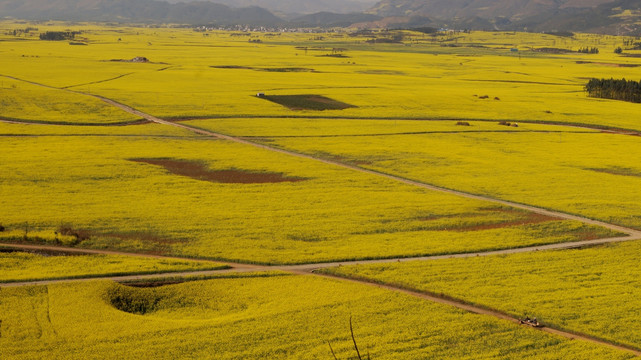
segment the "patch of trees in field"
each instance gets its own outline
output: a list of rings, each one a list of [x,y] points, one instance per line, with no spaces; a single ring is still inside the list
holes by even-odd
[[[586,48],[581,48],[577,51],[580,53],[593,54],[597,54],[599,53],[599,49],[595,47],[590,48],[588,47],[584,47]]]
[[[589,81],[585,87],[585,89],[591,97],[619,100],[637,103],[641,103],[641,82],[623,79],[598,79],[594,78]]]
[[[20,36],[24,34],[28,34],[32,31],[38,31],[38,28],[31,27],[27,27],[23,29],[15,29],[5,32],[6,35]]]
[[[39,36],[40,40],[58,41],[71,40],[75,39],[76,34],[77,35],[81,33],[77,31],[48,31],[44,33],[39,34],[41,35]]]

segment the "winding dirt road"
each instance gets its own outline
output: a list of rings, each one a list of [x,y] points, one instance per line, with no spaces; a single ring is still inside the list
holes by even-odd
[[[474,252],[413,257],[399,257],[363,260],[350,260],[320,263],[311,263],[287,265],[263,265],[205,259],[194,259],[184,257],[124,252],[110,250],[88,249],[55,246],[7,243],[0,243],[0,248],[33,251],[42,251],[94,255],[115,255],[150,258],[206,262],[211,262],[227,267],[226,272],[267,271],[277,270],[298,273],[312,273],[317,270],[342,266],[375,264],[396,263],[415,261],[430,261],[446,259],[454,259],[526,253],[549,250],[555,250],[574,249],[611,243],[640,240],[640,237],[629,236],[550,244],[490,251]],[[0,283],[0,287],[8,287],[33,284],[36,282],[22,282],[18,283]],[[195,275],[200,271],[172,273],[173,277],[185,277]],[[79,279],[61,279],[57,280],[50,280],[38,281],[39,284],[46,284],[64,281],[82,281]],[[160,273],[155,275],[151,274],[144,275],[145,278],[159,278],[166,277],[166,273]],[[116,280],[116,277],[104,276],[95,277]],[[131,275],[130,279],[136,279],[135,275]],[[222,270],[211,270],[220,272]]]
[[[565,249],[641,239],[641,231],[580,216],[499,199],[492,198],[440,187],[382,172],[273,147],[231,136],[197,128],[161,119],[105,97],[67,89],[61,89],[9,76],[0,75],[32,84],[94,97],[125,111],[153,122],[183,129],[199,134],[246,145],[291,156],[312,160],[379,177],[385,178],[428,190],[441,192],[472,199],[496,203],[548,216],[577,221],[587,224],[604,227],[628,235],[620,237],[516,248],[493,251],[405,258],[382,259],[279,266],[267,266],[233,263],[215,262],[228,265],[230,269],[218,270],[164,273],[124,276],[111,276],[77,279],[63,279],[0,284],[0,287],[10,287],[32,285],[44,285],[62,282],[78,282],[102,279],[117,281],[125,281],[181,277],[206,276],[217,274],[259,271],[268,271],[279,270],[307,276],[320,276],[338,279],[338,277],[315,273],[314,270],[344,265],[383,263],[419,260],[425,261],[449,258],[458,258],[520,253],[544,250]],[[420,298],[458,308],[470,312],[494,317],[516,323],[518,319],[499,311],[469,304],[455,299],[448,299],[424,292],[415,291],[391,285],[376,284],[362,279],[348,279],[340,277],[341,281],[348,281],[403,293]],[[0,244],[2,246],[28,250],[42,250],[92,254],[142,256],[157,258],[168,258],[188,260],[184,258],[154,255],[134,254],[115,251],[54,247],[50,246],[11,244]],[[542,326],[539,330],[567,338],[580,340],[628,352],[641,357],[641,350],[630,347],[617,345],[585,334],[575,333]]]
[[[425,292],[421,292],[392,285],[375,283],[366,280],[341,277],[323,274],[316,275],[331,278],[362,284],[366,284],[383,289],[402,293],[433,302],[447,305],[476,314],[490,316],[511,322],[516,324],[520,324],[520,319],[501,312],[496,310],[473,305],[454,299],[450,299]],[[641,350],[636,348],[616,344],[584,334],[577,332],[572,332],[543,326],[535,329],[569,339],[575,340],[579,340],[608,347],[614,349],[629,352],[641,358]],[[528,325],[519,325],[523,327]]]
[[[277,148],[236,137],[219,133],[161,119],[133,108],[129,106],[101,96],[96,95],[86,94],[92,96],[132,114],[142,117],[152,122],[184,129],[199,134],[251,146],[270,151],[315,161],[393,180],[424,189],[456,195],[461,197],[490,202],[521,209],[548,216],[577,221],[591,225],[599,226],[630,235],[632,237],[641,238],[641,231],[596,220],[580,216],[513,202],[469,193],[461,191],[449,189],[373,170],[332,160],[324,159],[292,151]]]
[[[471,254],[457,254],[459,255],[438,256],[408,259],[393,259],[332,263],[293,265],[289,266],[267,266],[244,264],[227,264],[232,268],[219,270],[156,273],[152,274],[120,276],[103,276],[90,278],[62,279],[5,283],[0,284],[0,288],[43,285],[74,282],[85,282],[99,280],[107,280],[120,282],[185,278],[204,277],[228,274],[269,271],[283,271],[303,276],[317,276],[371,286],[408,295],[433,302],[450,306],[476,314],[490,316],[517,324],[521,324],[518,318],[497,310],[466,303],[461,300],[448,298],[431,293],[409,289],[389,284],[380,284],[366,279],[348,278],[314,272],[318,269],[344,265],[415,260],[433,260],[451,257],[461,257],[478,256]],[[615,344],[586,334],[562,330],[545,326],[535,329],[572,340],[579,340],[603,346],[641,356],[641,350],[632,347]],[[54,250],[77,253],[140,256],[155,258],[185,259],[156,255],[148,255],[125,253],[103,250],[82,249],[32,245],[0,244],[2,246],[34,250]],[[497,252],[479,253],[479,256],[493,255],[504,252]],[[514,250],[533,251],[534,248],[514,249]]]
[[[472,254],[460,254],[458,255],[438,256],[409,259],[395,259],[316,264],[309,264],[285,266],[271,266],[240,264],[228,264],[231,269],[197,271],[173,272],[139,275],[117,276],[109,276],[75,279],[64,279],[18,282],[0,284],[0,288],[25,286],[48,285],[59,283],[97,281],[95,280],[107,280],[120,282],[184,278],[203,277],[239,273],[270,271],[283,271],[304,276],[317,276],[371,286],[408,295],[433,302],[450,306],[476,314],[489,316],[521,325],[518,318],[507,314],[500,311],[466,303],[460,300],[448,298],[422,291],[418,291],[388,284],[380,284],[364,279],[347,278],[326,274],[316,273],[315,270],[337,266],[341,264],[345,265],[381,262],[404,261],[421,259],[426,260],[433,260],[450,257],[462,257],[477,256]],[[545,326],[535,329],[551,334],[573,340],[579,340],[603,346],[641,356],[641,350],[632,347],[615,344],[586,334],[562,330]],[[157,255],[145,255],[102,250],[63,248],[49,246],[1,244],[3,246],[34,250],[54,250],[77,253],[140,256],[156,258],[186,259]],[[479,253],[480,256],[491,255],[504,252],[489,252],[487,253]],[[533,247],[513,250],[534,251]]]

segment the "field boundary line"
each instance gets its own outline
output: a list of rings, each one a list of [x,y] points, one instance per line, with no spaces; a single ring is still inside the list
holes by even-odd
[[[97,95],[85,94],[94,97],[132,114],[139,116],[156,123],[172,126],[194,132],[199,134],[250,146],[295,157],[312,160],[368,174],[393,180],[410,185],[438,192],[451,194],[466,198],[495,203],[525,210],[548,216],[577,221],[587,224],[599,226],[630,235],[641,237],[641,231],[580,216],[553,210],[546,209],[530,205],[478,195],[457,190],[450,189],[382,172],[344,163],[337,161],[319,158],[314,156],[274,147],[258,143],[237,137],[198,128],[161,119],[114,100]]]
[[[172,279],[235,273],[283,270],[300,276],[314,276],[366,285],[411,296],[436,303],[453,307],[476,314],[492,317],[511,322],[515,324],[520,324],[519,319],[515,317],[491,308],[470,304],[460,300],[424,291],[420,291],[396,285],[377,282],[369,279],[349,277],[323,273],[309,272],[304,270],[284,269],[265,267],[251,268],[196,271],[136,275],[67,279],[18,282],[0,284],[0,288],[58,284],[56,283],[84,282],[106,280],[121,282],[141,280],[151,280]],[[563,330],[547,326],[534,329],[551,334],[573,340],[580,340],[622,351],[628,352],[640,357],[641,350],[625,345],[618,344],[582,333]]]
[[[313,275],[326,278],[347,281],[359,284],[363,284],[412,296],[437,303],[450,306],[476,314],[489,316],[512,322],[516,324],[520,324],[520,319],[497,310],[467,303],[460,300],[439,295],[425,291],[419,291],[412,289],[385,283],[381,283],[366,279],[335,275],[322,273],[313,273]],[[631,353],[638,357],[641,357],[641,350],[630,346],[618,344],[586,334],[558,329],[545,326],[537,328],[532,328],[540,331],[574,340],[580,340],[608,347],[614,349]]]
[[[8,77],[18,80],[59,90],[69,91],[99,99],[132,114],[139,116],[156,123],[177,127],[203,135],[229,141],[300,158],[307,159],[388,179],[433,191],[455,195],[466,198],[495,203],[525,210],[540,214],[602,227],[629,235],[630,236],[595,240],[588,240],[575,243],[570,246],[566,243],[543,245],[538,247],[502,250],[503,251],[523,252],[536,251],[545,246],[567,246],[567,248],[603,243],[637,240],[641,239],[641,231],[580,216],[553,210],[549,210],[533,206],[445,188],[398,176],[326,159],[260,144],[240,138],[164,120],[105,97],[66,89],[62,89],[16,78]],[[391,285],[376,283],[369,281],[316,273],[312,271],[320,266],[314,263],[315,268],[310,269],[300,268],[309,264],[295,266],[257,266],[245,267],[245,265],[227,270],[216,270],[187,272],[185,276],[193,276],[197,274],[231,272],[257,271],[261,269],[282,270],[297,274],[305,274],[309,276],[319,276],[368,285],[397,292],[403,293],[434,302],[452,306],[467,311],[478,314],[491,316],[518,324],[518,319],[495,310],[491,310],[477,306]],[[574,333],[542,326],[539,330],[570,339],[577,339],[632,353],[637,356],[641,356],[641,351],[633,348],[615,344],[583,334]],[[108,279],[116,281],[131,280],[159,277],[177,277],[181,272],[111,277],[74,279],[73,281],[88,281],[100,279]],[[29,283],[30,285],[69,281],[63,279]],[[458,254],[461,257],[479,256],[484,253]],[[410,257],[402,259],[387,259],[388,262],[395,261],[409,261]],[[20,286],[21,283],[0,284],[0,286]],[[365,263],[366,261],[355,261],[354,264]],[[458,255],[441,255],[447,257],[456,257]],[[497,254],[498,250],[490,253]],[[327,267],[333,266],[328,262]],[[382,260],[368,260],[373,262]],[[179,258],[183,260],[190,260],[185,258]]]
[[[641,130],[630,129],[594,124],[561,122],[556,121],[518,119],[485,119],[445,117],[437,118],[403,117],[373,117],[321,116],[281,115],[222,115],[221,114],[208,116],[176,117],[172,117],[170,122],[212,119],[264,118],[267,119],[320,119],[343,120],[379,120],[383,121],[387,120],[414,121],[467,121],[490,122],[496,123],[503,121],[551,126],[569,127],[589,130],[600,131],[604,133],[622,135],[641,136]],[[65,91],[86,96],[98,98],[102,100],[113,100],[97,95],[71,89],[71,87],[83,86],[87,84],[74,85],[62,87],[57,87],[0,73],[0,77],[3,77],[35,85],[57,90]],[[135,73],[125,74],[127,76]],[[110,81],[115,79],[107,79]]]
[[[135,72],[129,72],[131,73],[127,73],[116,76],[111,78],[84,83],[74,85],[70,85],[59,88],[59,89],[64,90],[66,90],[74,87],[78,87],[91,85],[96,84],[103,83],[116,80],[130,75],[135,74]]]
[[[295,264],[279,264],[273,265],[248,263],[240,261],[222,260],[139,253],[122,252],[113,250],[89,249],[46,245],[11,243],[0,243],[0,248],[12,249],[28,251],[47,251],[83,255],[113,255],[148,258],[212,263],[229,267],[225,269],[218,269],[233,272],[278,270],[287,272],[308,273],[322,269],[343,266],[396,263],[418,261],[431,261],[447,259],[456,259],[516,254],[543,251],[568,250],[614,243],[641,240],[641,237],[616,237],[600,239],[538,245],[516,248],[462,253],[442,254],[419,256],[397,257],[366,259],[342,260],[327,262],[319,262]],[[78,277],[72,277],[51,279],[59,282],[66,281],[78,281]],[[22,283],[29,284],[36,282],[41,282],[50,280],[34,280],[32,281],[18,281]],[[199,270],[193,271],[179,271],[178,273],[188,275]],[[113,278],[114,276],[98,276],[102,278]],[[8,283],[0,282],[0,287]],[[169,270],[159,274],[170,273]],[[145,275],[154,275],[150,273]]]
[[[111,255],[135,257],[147,258],[163,260],[172,260],[198,262],[211,263],[222,266],[226,266],[230,269],[242,270],[247,269],[262,269],[268,265],[263,265],[212,259],[202,258],[195,258],[166,255],[161,255],[145,253],[137,253],[113,250],[95,249],[79,248],[37,244],[11,243],[0,243],[0,249],[14,249],[28,251],[46,251],[75,254],[80,255]],[[60,281],[65,279],[56,279]]]
[[[418,261],[430,261],[448,259],[457,259],[516,254],[544,251],[577,249],[585,247],[602,245],[614,243],[641,240],[640,236],[629,236],[627,237],[618,237],[560,243],[537,245],[518,248],[508,248],[500,250],[495,250],[461,253],[407,257],[382,258],[376,259],[349,260],[319,263],[296,264],[290,265],[274,265],[273,267],[283,271],[303,271],[312,272],[320,269],[344,266],[359,265],[396,263]]]
[[[294,266],[269,266],[251,265],[251,266],[226,269],[176,272],[164,272],[152,274],[112,276],[102,276],[79,278],[29,281],[6,283],[0,283],[0,288],[58,284],[59,283],[82,282],[105,280],[121,282],[141,280],[150,280],[171,279],[239,273],[267,271],[283,271],[298,275],[315,276],[350,282],[405,294],[433,302],[453,307],[476,314],[489,316],[514,323],[519,325],[519,319],[495,309],[467,303],[461,300],[438,295],[425,291],[420,291],[391,284],[380,283],[369,279],[359,278],[314,272],[321,267],[308,268],[304,265]],[[580,340],[641,356],[641,350],[628,346],[614,343],[595,337],[586,334],[558,329],[551,327],[546,326],[535,329],[569,339]],[[433,260],[448,257],[458,257],[454,256],[436,256],[430,258]],[[472,254],[459,254],[466,257],[475,256]],[[88,250],[68,248],[79,252]],[[28,248],[37,248],[36,244]],[[139,256],[139,254],[128,254],[134,256]],[[101,252],[96,250],[91,253]],[[328,262],[325,267],[330,267]],[[389,259],[389,263],[395,259]],[[369,263],[367,261],[357,263]],[[404,262],[410,259],[403,259]]]
[[[264,269],[257,269],[249,267],[238,267],[236,268],[206,270],[166,272],[151,273],[123,275],[112,276],[108,275],[101,275],[82,277],[77,277],[37,280],[33,280],[19,281],[0,283],[0,288],[22,287],[27,286],[50,285],[62,283],[72,283],[105,280],[120,282],[143,280],[179,279],[184,279],[192,277],[217,275],[220,274],[230,274],[267,271]],[[276,271],[276,269],[267,269],[270,271]]]

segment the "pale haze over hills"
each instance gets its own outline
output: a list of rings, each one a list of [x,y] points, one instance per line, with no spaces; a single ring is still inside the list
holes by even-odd
[[[607,3],[613,0],[383,0],[376,4],[369,12],[384,16],[423,15],[442,19],[459,17],[460,18],[477,16],[483,18],[506,17],[520,19],[539,14],[546,11],[574,8],[580,9],[591,8]]]
[[[210,1],[237,8],[255,6],[261,7],[269,10],[277,14],[310,14],[320,12],[349,13],[354,12],[363,12],[375,5],[378,0],[212,0]],[[189,2],[196,0],[169,0],[170,3]]]
[[[238,24],[284,26],[348,26],[357,23],[362,27],[410,28],[422,26],[485,30],[567,31],[578,31],[617,34],[641,35],[641,0],[384,0],[377,2],[373,0],[218,0],[206,1],[172,0],[167,1],[153,0],[2,0],[0,4],[0,17],[9,17],[42,20],[54,20],[175,23],[194,24]]]
[[[641,1],[637,0],[382,0],[366,12],[384,17],[423,18],[423,22],[441,26],[450,26],[456,28],[473,28],[546,31],[559,30],[604,32],[615,33],[631,33],[638,32],[641,18]]]

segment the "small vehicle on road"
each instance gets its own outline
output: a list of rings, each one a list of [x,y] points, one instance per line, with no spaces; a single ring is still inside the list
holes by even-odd
[[[526,318],[522,319],[519,320],[520,324],[527,325],[529,326],[538,328],[544,326],[535,318],[524,317]]]

